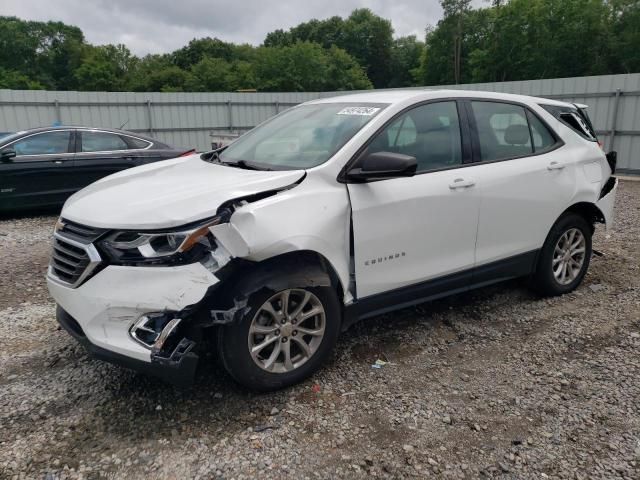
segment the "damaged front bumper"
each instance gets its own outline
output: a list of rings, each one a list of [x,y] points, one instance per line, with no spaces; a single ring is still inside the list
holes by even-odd
[[[188,343],[189,347],[185,350],[178,347],[172,352],[169,357],[152,354],[149,362],[137,359],[100,347],[89,340],[76,320],[58,305],[56,313],[57,321],[67,332],[81,344],[93,358],[111,363],[146,374],[154,376],[177,386],[187,386],[191,384],[198,364],[198,356],[192,350],[193,342]]]
[[[108,266],[76,289],[60,283],[52,276],[47,277],[49,290],[58,305],[57,321],[96,358],[159,377],[172,383],[184,385],[191,382],[198,362],[198,357],[194,351],[195,343],[184,333],[189,327],[191,312],[206,296],[210,288],[218,284],[219,279],[200,263],[171,267],[138,267]],[[141,319],[164,315],[168,320],[157,324],[157,335],[144,337],[145,329],[140,329]]]

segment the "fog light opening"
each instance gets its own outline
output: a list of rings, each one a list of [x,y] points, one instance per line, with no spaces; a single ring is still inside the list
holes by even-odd
[[[161,350],[167,340],[175,331],[182,319],[178,318],[174,318],[171,314],[161,313],[156,314],[147,314],[142,316],[130,329],[130,334],[133,339],[145,347],[157,351]]]

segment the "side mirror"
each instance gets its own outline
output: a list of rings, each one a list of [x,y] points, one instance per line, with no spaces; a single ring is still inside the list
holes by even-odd
[[[347,180],[359,183],[375,180],[396,178],[401,177],[410,177],[416,174],[417,164],[416,158],[411,156],[390,152],[376,152],[367,155],[358,162],[358,166],[350,170],[346,176]]]
[[[16,155],[16,154],[15,150],[11,149],[7,149],[0,151],[0,161],[5,162],[11,162],[14,157],[15,159]]]

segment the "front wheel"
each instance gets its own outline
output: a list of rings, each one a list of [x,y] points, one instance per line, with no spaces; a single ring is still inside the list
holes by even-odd
[[[532,278],[534,289],[544,296],[557,296],[573,291],[582,281],[588,269],[592,252],[592,227],[582,216],[572,213],[567,213],[560,218],[552,228],[540,253],[536,271]]]
[[[218,351],[226,369],[237,382],[252,390],[265,391],[280,389],[299,382],[310,375],[321,366],[330,354],[337,340],[340,324],[340,311],[335,290],[329,287],[292,287],[276,292],[264,289],[251,295],[248,302],[249,310],[236,324],[222,327],[218,336]]]

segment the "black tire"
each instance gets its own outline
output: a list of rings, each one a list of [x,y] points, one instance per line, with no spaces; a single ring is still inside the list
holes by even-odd
[[[582,281],[588,269],[592,253],[592,237],[593,227],[586,221],[584,217],[574,213],[566,213],[559,218],[551,229],[540,252],[535,273],[532,276],[531,287],[542,296],[559,296],[573,291]],[[583,263],[577,275],[570,283],[564,284],[560,283],[556,278],[553,271],[553,259],[556,246],[560,238],[572,229],[578,229],[582,234],[585,241],[585,248]]]
[[[279,292],[264,288],[250,295],[248,301],[249,311],[238,321],[231,325],[221,327],[218,333],[217,340],[218,353],[226,370],[236,382],[251,390],[263,392],[281,389],[300,382],[314,373],[330,356],[340,334],[341,311],[335,289],[331,287],[301,287],[292,279],[282,291],[289,289],[302,290],[312,293],[321,303],[324,309],[325,316],[324,327],[324,335],[315,352],[302,364],[290,372],[275,373],[269,372],[258,366],[252,357],[249,350],[249,330],[254,317],[265,302]]]

